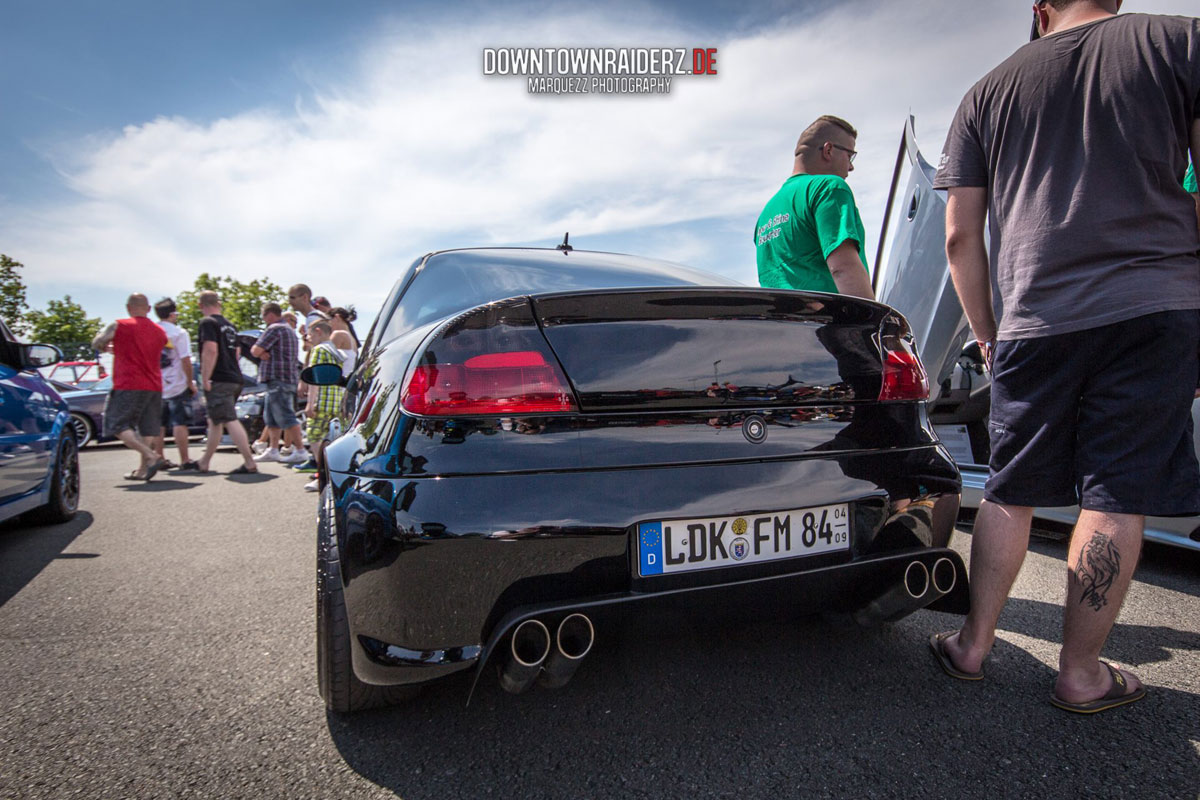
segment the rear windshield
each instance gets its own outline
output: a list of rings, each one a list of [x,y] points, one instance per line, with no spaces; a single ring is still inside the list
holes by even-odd
[[[583,252],[567,254],[516,251],[510,256],[501,251],[454,251],[432,255],[403,294],[380,339],[385,342],[421,325],[488,302],[527,294],[621,288],[652,288],[678,286],[711,286],[734,285],[728,278],[673,264],[635,257]]]

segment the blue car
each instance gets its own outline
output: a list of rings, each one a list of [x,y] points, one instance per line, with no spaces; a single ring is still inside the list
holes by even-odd
[[[4,322],[0,319],[0,522],[24,514],[31,521],[41,523],[65,522],[76,515],[80,494],[78,450],[66,403],[36,370],[57,363],[63,356],[54,346],[19,343]]]

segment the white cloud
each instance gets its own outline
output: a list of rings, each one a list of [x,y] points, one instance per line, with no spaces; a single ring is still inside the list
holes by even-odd
[[[291,109],[252,109],[232,117],[208,121],[171,117],[130,125],[118,134],[79,144],[61,169],[76,198],[66,205],[3,210],[0,241],[37,270],[27,276],[34,295],[60,296],[66,287],[87,305],[88,293],[106,287],[166,294],[188,286],[201,270],[250,278],[266,275],[283,285],[302,280],[335,300],[374,309],[400,269],[423,251],[454,246],[559,240],[566,229],[581,247],[593,236],[648,244],[654,255],[714,268],[745,282],[755,277],[749,231],[763,202],[790,171],[792,146],[799,131],[818,114],[834,112],[860,129],[858,168],[851,178],[869,232],[878,231],[903,121],[911,109],[926,153],[936,153],[953,109],[970,84],[1024,41],[1029,11],[1023,3],[858,1],[839,3],[827,14],[789,17],[750,33],[699,41],[694,27],[657,16],[614,25],[612,12],[582,12],[547,20],[534,11],[508,11],[443,28],[395,18],[363,49],[354,76],[322,75],[318,66],[304,66],[318,87]],[[677,78],[669,97],[537,97],[526,94],[523,78],[482,76],[481,51],[485,46],[718,46],[719,78]],[[1125,9],[1187,14],[1195,0],[1156,0]],[[119,307],[91,311],[117,317]],[[670,225],[660,236],[644,229]]]

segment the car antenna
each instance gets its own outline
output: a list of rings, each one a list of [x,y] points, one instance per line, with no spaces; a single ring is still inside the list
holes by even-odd
[[[569,243],[569,232],[564,233],[564,238],[563,242],[556,246],[556,249],[564,252],[564,254],[573,251],[573,247]]]

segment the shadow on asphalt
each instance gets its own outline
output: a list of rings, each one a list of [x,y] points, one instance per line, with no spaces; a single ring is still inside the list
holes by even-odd
[[[133,492],[160,492],[193,489],[200,485],[195,482],[188,482],[166,478],[159,478],[157,476],[149,481],[129,481],[114,485],[115,488]]]
[[[80,511],[71,522],[54,525],[32,525],[22,522],[19,518],[0,525],[0,603],[1,607],[30,582],[53,560],[66,557],[79,558],[89,554],[62,554],[64,550],[93,523],[93,516],[87,511]]]
[[[1030,653],[1000,638],[980,684],[954,681],[939,671],[926,646],[928,633],[957,626],[960,617],[922,611],[899,624],[871,630],[835,627],[812,618],[786,626],[714,626],[688,621],[652,636],[614,636],[598,631],[597,646],[567,688],[512,697],[499,690],[492,670],[483,677],[470,707],[463,707],[470,676],[456,676],[398,708],[327,718],[331,736],[346,763],[360,775],[408,800],[454,797],[891,797],[895,796],[1114,797],[1194,796],[1200,784],[1200,699],[1185,691],[1153,687],[1145,701],[1098,716],[1069,715],[1047,703],[1055,672]],[[1200,649],[1195,636],[1157,627],[1118,625],[1108,654],[1136,664],[1172,657],[1162,648]],[[1006,629],[1057,640],[1061,610],[1051,604],[1014,601],[1005,613]]]

